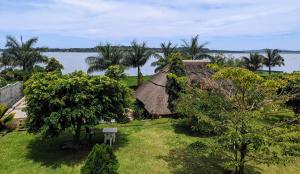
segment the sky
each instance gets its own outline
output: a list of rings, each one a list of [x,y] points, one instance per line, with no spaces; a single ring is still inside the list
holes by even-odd
[[[25,40],[33,36],[39,38],[38,46],[46,46],[52,48],[89,47],[93,47],[103,43],[109,42],[116,45],[129,45],[132,40],[147,41],[148,46],[153,47],[159,47],[160,42],[171,41],[181,47],[182,39],[189,39],[190,37],[198,34],[201,42],[208,42],[207,47],[211,49],[246,50],[253,49],[274,48],[294,50],[300,50],[300,0],[0,0],[0,48],[5,48],[6,36],[10,35],[20,39],[21,34]]]

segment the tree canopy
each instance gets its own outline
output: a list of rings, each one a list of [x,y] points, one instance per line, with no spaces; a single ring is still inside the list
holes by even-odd
[[[95,124],[102,119],[107,120],[115,119],[118,120],[122,120],[125,116],[125,109],[131,104],[130,93],[130,89],[124,84],[105,76],[101,76],[91,77],[80,71],[65,75],[56,72],[46,73],[39,73],[35,74],[24,84],[25,88],[24,90],[26,98],[27,108],[26,106],[28,131],[33,133],[40,132],[44,133],[44,137],[50,137],[59,135],[63,131],[67,129],[71,129],[74,136],[74,141],[77,142],[79,141],[81,127],[85,125]]]

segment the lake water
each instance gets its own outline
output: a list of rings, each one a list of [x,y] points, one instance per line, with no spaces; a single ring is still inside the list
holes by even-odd
[[[91,56],[95,56],[98,54],[96,53],[89,53],[69,52],[45,52],[47,53],[42,53],[49,57],[54,57],[56,58],[63,64],[64,68],[63,73],[68,73],[72,72],[76,70],[81,70],[85,72],[87,71],[88,67],[88,66],[85,62],[85,58]],[[284,57],[285,61],[285,66],[279,67],[273,67],[272,70],[281,71],[287,72],[300,71],[300,54],[280,54]],[[145,75],[150,75],[154,74],[154,71],[155,67],[152,67],[150,64],[156,60],[153,56],[148,61],[142,68],[142,73]],[[129,68],[125,71],[127,75],[136,75],[137,73],[137,69],[135,68]],[[233,54],[225,54],[230,57],[240,58],[243,56],[249,56],[249,54],[231,53]],[[263,70],[267,70],[267,67],[263,67]],[[98,73],[94,73],[97,74],[104,74],[100,72]]]

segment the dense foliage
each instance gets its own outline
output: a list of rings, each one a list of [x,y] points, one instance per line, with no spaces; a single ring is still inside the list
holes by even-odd
[[[8,107],[6,105],[2,104],[0,104],[0,131],[1,131],[6,128],[7,124],[13,120],[14,115],[15,114],[11,113],[7,115],[5,115],[5,114],[8,109]]]
[[[285,93],[290,95],[287,101],[286,100],[286,105],[289,107],[291,107],[295,114],[298,119],[300,115],[300,73],[295,72],[295,73],[290,74],[286,75],[283,77],[286,81],[285,85],[279,90],[280,92]]]
[[[91,77],[81,71],[65,75],[56,72],[46,73],[38,73],[34,75],[24,84],[25,88],[25,93],[27,105],[27,124],[29,132],[42,132],[45,137],[57,136],[63,131],[67,129],[71,129],[74,136],[74,141],[77,142],[79,141],[81,127],[85,125],[95,124],[102,119],[107,120],[113,119],[122,120],[125,116],[125,108],[127,108],[131,102],[130,99],[130,91],[125,84],[122,83],[104,76]]]
[[[175,111],[182,116],[187,118],[187,125],[190,126],[191,130],[198,134],[203,135],[212,135],[219,134],[225,130],[223,123],[226,120],[224,111],[232,111],[233,109],[229,102],[220,94],[215,91],[206,91],[196,88],[188,90],[185,94],[181,94],[178,100],[175,105]]]
[[[115,174],[119,173],[117,172],[119,165],[116,157],[113,152],[113,149],[109,146],[101,144],[103,145],[100,145],[96,144],[88,156],[83,167],[81,169],[81,174]]]
[[[258,75],[248,70],[240,68],[223,68],[214,75],[214,80],[225,80],[224,84],[220,84],[217,88],[231,104],[234,110],[230,112],[226,111],[226,119],[225,123],[226,131],[218,138],[218,142],[221,146],[220,151],[227,151],[232,154],[232,155],[228,161],[224,163],[225,167],[234,168],[236,173],[241,174],[245,172],[245,164],[250,160],[258,161],[264,163],[274,163],[283,162],[288,158],[285,158],[289,155],[284,153],[284,149],[289,142],[285,143],[277,139],[277,136],[287,131],[288,129],[284,123],[277,126],[265,124],[263,120],[266,119],[265,111],[278,107],[277,102],[281,102],[282,97],[277,92],[278,88],[284,83],[282,81],[264,80]],[[281,125],[283,129],[281,133],[277,131]],[[225,85],[226,81],[232,85]]]
[[[125,78],[126,76],[126,74],[124,72],[125,70],[123,66],[117,65],[111,65],[113,66],[109,66],[105,73],[105,76],[109,77],[116,80],[120,80]]]
[[[53,58],[49,58],[48,62],[47,60],[47,66],[46,64],[45,70],[48,72],[55,71],[59,71],[60,73],[62,69],[64,69],[63,65],[56,59],[52,57]]]
[[[0,88],[6,86],[7,83],[5,79],[4,78],[0,76]]]
[[[169,106],[168,106],[171,111],[174,111],[174,104],[179,97],[180,93],[185,91],[186,86],[188,82],[186,76],[183,63],[184,56],[183,55],[179,53],[174,53],[176,54],[172,54],[168,57],[169,61],[169,74],[167,74],[166,92],[167,92],[169,96],[168,99]]]

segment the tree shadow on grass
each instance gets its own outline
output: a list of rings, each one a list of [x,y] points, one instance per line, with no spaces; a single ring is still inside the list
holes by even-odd
[[[167,156],[159,156],[158,158],[163,160],[167,162],[172,173],[177,174],[229,174],[233,173],[232,171],[224,169],[222,164],[226,161],[226,157],[225,157],[221,155],[219,156],[215,155],[213,156],[205,154],[205,148],[200,146],[201,150],[200,149],[196,147],[199,145],[198,142],[192,144],[185,148],[179,148],[170,150]],[[249,174],[261,174],[256,167],[247,164],[246,169],[246,173]]]
[[[85,133],[86,132],[82,131],[81,141],[85,144],[82,148],[76,151],[71,151],[63,150],[59,147],[64,143],[72,141],[72,135],[68,132],[64,133],[58,137],[50,139],[43,139],[38,136],[28,144],[27,149],[28,152],[26,157],[29,159],[42,164],[43,165],[48,167],[57,168],[63,165],[74,166],[79,164],[86,159],[87,156],[95,144],[102,144],[104,140],[104,135],[103,137],[102,129],[93,129],[95,132],[95,136],[89,141],[87,137],[85,137]],[[118,131],[117,135],[116,142],[113,146],[114,149],[117,149],[127,145],[128,143],[127,134]]]

